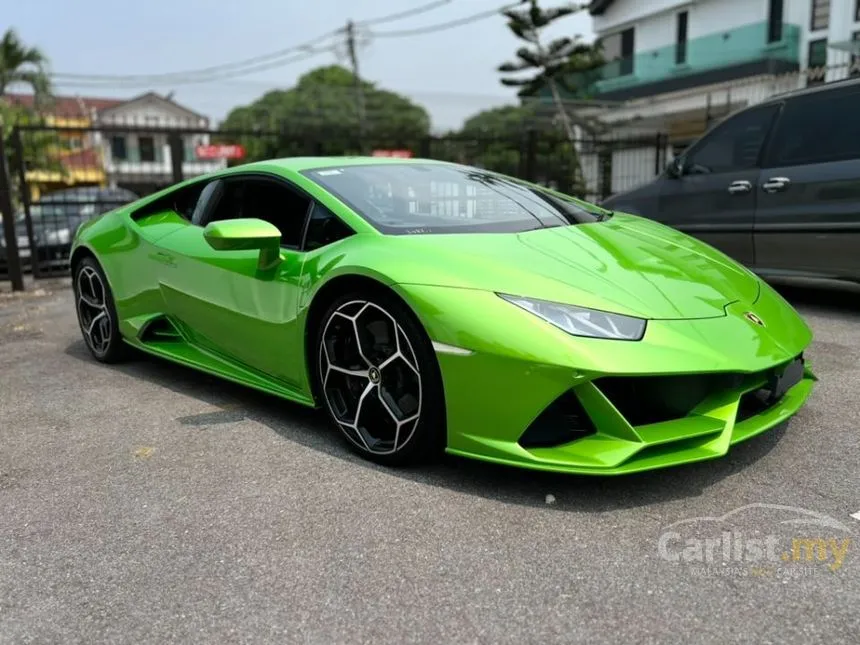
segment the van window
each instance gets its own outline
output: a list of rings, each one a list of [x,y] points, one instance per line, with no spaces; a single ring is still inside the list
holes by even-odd
[[[823,92],[789,101],[775,131],[766,166],[773,167],[821,163],[860,158],[860,90],[855,90],[850,93]]]
[[[731,118],[719,126],[693,146],[685,158],[685,174],[711,174],[729,172],[752,168],[757,165],[760,151],[776,114],[779,109],[779,105],[770,105],[764,107],[745,111]]]

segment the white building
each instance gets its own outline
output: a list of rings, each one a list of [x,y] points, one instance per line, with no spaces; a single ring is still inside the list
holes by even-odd
[[[607,63],[591,93],[597,100],[614,102],[614,106],[590,111],[610,126],[612,134],[619,137],[665,133],[668,139],[668,151],[656,153],[655,148],[615,152],[612,162],[612,192],[624,190],[653,177],[654,168],[703,134],[714,121],[740,108],[809,84],[835,80],[860,73],[860,65],[853,63],[860,46],[860,0],[640,0],[593,0],[589,7],[595,33],[602,43]],[[586,176],[597,182],[597,159],[583,159]]]
[[[104,167],[110,184],[130,189],[139,194],[146,194],[171,183],[174,177],[169,133],[167,129],[176,128],[184,131],[179,134],[182,176],[186,178],[224,168],[227,162],[223,160],[201,160],[197,158],[196,147],[209,144],[209,119],[177,103],[170,98],[150,92],[99,112],[97,125],[101,128],[100,140],[103,150]]]

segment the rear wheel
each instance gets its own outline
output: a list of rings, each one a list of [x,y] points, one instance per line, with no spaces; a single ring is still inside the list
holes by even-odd
[[[106,363],[115,363],[127,358],[130,348],[123,340],[118,330],[118,319],[111,291],[103,271],[96,261],[90,257],[86,257],[75,266],[73,282],[77,316],[84,340],[90,352],[96,360]]]
[[[364,457],[383,464],[398,465],[428,460],[438,455],[444,445],[444,403],[438,365],[429,339],[412,313],[394,297],[383,294],[355,293],[336,299],[322,319],[322,330],[317,339],[317,382],[328,413],[351,447]]]

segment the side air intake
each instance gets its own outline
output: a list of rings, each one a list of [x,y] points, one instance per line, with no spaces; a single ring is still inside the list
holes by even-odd
[[[596,429],[573,391],[567,391],[552,403],[536,418],[519,439],[519,444],[525,448],[535,448],[559,446],[596,433]]]
[[[147,324],[140,335],[141,341],[145,343],[150,342],[164,342],[177,341],[181,340],[181,335],[169,319],[164,316],[161,316],[154,319]]]

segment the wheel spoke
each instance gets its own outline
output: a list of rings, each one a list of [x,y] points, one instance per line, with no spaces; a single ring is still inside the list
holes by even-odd
[[[396,358],[403,358],[406,363],[408,363],[399,351],[394,354],[385,360],[377,367],[381,370],[393,362]]]
[[[356,344],[358,352],[360,356],[367,366],[368,368],[373,367],[373,364],[365,354],[361,346],[361,342],[358,330],[358,327],[355,319],[352,319],[352,325],[355,337]],[[364,307],[363,309],[360,311],[364,311]]]
[[[90,295],[85,294],[81,292],[79,300],[86,305],[94,309],[102,310],[105,306],[104,304],[97,302],[97,300]]]
[[[382,395],[381,389],[377,389],[379,399],[383,407],[390,416],[395,423],[399,424],[400,420],[395,413],[388,404],[385,399]]]
[[[394,450],[397,451],[402,428],[409,424],[413,424],[412,430],[405,439],[408,440],[411,436],[414,431],[417,422],[418,414],[403,421],[398,424],[395,437]]]
[[[341,373],[350,376],[368,378],[368,370],[352,370],[333,365],[329,362],[328,368],[329,370]]]
[[[359,437],[367,450],[372,451],[359,427],[358,423],[360,416],[362,407],[367,397],[377,385],[369,382],[368,383],[361,395],[357,404],[355,417],[353,424],[343,424],[352,428]]]
[[[106,318],[106,312],[102,311],[90,321],[89,325],[86,331],[89,336],[91,336],[96,324],[101,320]]]

